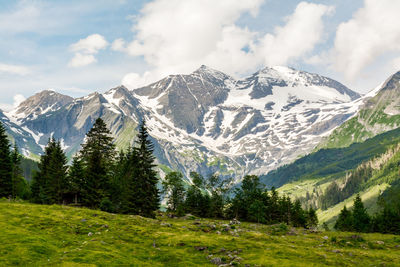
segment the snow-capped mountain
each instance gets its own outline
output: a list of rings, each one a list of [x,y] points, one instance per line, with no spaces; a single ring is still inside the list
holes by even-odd
[[[69,155],[76,152],[94,121],[99,116],[104,119],[117,139],[117,145],[122,148],[132,142],[135,135],[135,128],[140,118],[146,118],[155,147],[155,152],[160,164],[173,169],[179,169],[185,172],[196,171],[206,174],[217,171],[225,175],[235,175],[239,177],[245,173],[264,173],[284,163],[288,163],[300,155],[310,152],[321,139],[357,112],[360,101],[356,101],[360,96],[343,85],[329,78],[284,67],[265,68],[246,78],[237,80],[230,76],[202,65],[199,69],[188,75],[171,75],[155,83],[130,91],[123,86],[114,88],[103,94],[95,93],[85,97],[75,99],[50,91],[45,91],[26,100],[15,110],[5,114],[3,121],[8,120],[31,135],[31,139],[39,146],[45,145],[49,137],[53,136],[61,140]],[[19,142],[25,150],[33,151]]]

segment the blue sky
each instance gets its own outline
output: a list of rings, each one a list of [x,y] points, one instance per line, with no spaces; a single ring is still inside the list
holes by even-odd
[[[0,1],[0,109],[10,109],[15,104],[39,91],[50,88],[75,97],[82,96],[94,91],[102,92],[121,84],[134,88],[157,80],[169,74],[180,73],[190,73],[203,63],[237,77],[243,77],[267,65],[287,65],[299,69],[326,75],[343,83],[354,90],[364,93],[372,89],[394,72],[400,69],[400,27],[397,21],[400,1],[384,0],[330,0],[312,1],[284,0],[174,0],[132,1],[126,0],[68,1],[23,0],[19,1]]]

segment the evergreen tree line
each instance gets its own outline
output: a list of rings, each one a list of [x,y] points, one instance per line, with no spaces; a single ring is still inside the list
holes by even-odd
[[[381,211],[372,216],[368,214],[361,199],[359,195],[357,195],[354,201],[352,209],[350,210],[345,206],[341,211],[337,220],[334,226],[335,229],[342,231],[365,232],[376,232],[383,233],[400,234],[400,204],[398,203],[389,204],[382,200],[378,201],[380,206],[382,207]]]
[[[13,149],[6,134],[6,130],[2,123],[0,123],[0,198],[7,198],[12,199],[21,198],[25,199],[29,198],[29,188],[27,183],[23,175],[22,170],[20,166],[22,158],[19,153],[16,144]]]
[[[11,150],[4,127],[0,127],[0,188],[2,197],[20,197],[29,198],[32,202],[40,204],[69,204],[104,210],[104,211],[155,217],[155,211],[159,209],[160,193],[157,187],[158,180],[154,162],[153,149],[144,120],[140,125],[138,134],[133,146],[122,152],[117,152],[111,134],[103,120],[99,118],[87,134],[81,149],[73,159],[70,167],[61,143],[54,138],[50,139],[38,164],[38,170],[34,172],[30,188],[26,183],[19,166],[21,158],[16,147]],[[311,208],[307,210],[303,209],[299,201],[292,202],[290,198],[285,196],[279,196],[274,188],[269,192],[260,181],[258,176],[250,175],[245,176],[240,187],[231,189],[232,181],[228,179],[222,179],[217,175],[212,175],[206,179],[196,172],[190,174],[191,182],[190,186],[184,179],[182,173],[172,172],[167,174],[162,183],[162,192],[167,198],[167,212],[180,216],[189,213],[200,217],[236,219],[261,223],[272,224],[283,222],[297,227],[311,227],[316,226],[318,222],[315,210]],[[25,186],[17,186],[20,182]]]
[[[140,125],[139,130],[135,144],[124,152],[117,153],[111,134],[103,120],[98,118],[86,136],[85,142],[77,155],[73,158],[71,166],[67,167],[67,159],[59,141],[52,138],[47,145],[38,165],[39,170],[34,174],[31,186],[31,200],[36,203],[45,204],[75,204],[91,208],[98,208],[105,211],[112,212],[135,214],[147,217],[154,217],[159,207],[159,192],[157,188],[158,179],[154,167],[153,146],[150,141],[144,120]]]
[[[300,201],[292,202],[290,198],[286,196],[279,196],[277,192],[273,187],[269,193],[261,182],[258,176],[252,175],[245,176],[240,187],[233,189],[233,194],[229,194],[230,190],[229,186],[230,180],[221,180],[219,176],[215,175],[210,176],[207,180],[197,173],[193,172],[190,174],[192,183],[189,187],[185,187],[182,173],[176,172],[172,172],[167,174],[163,182],[163,191],[168,198],[166,210],[179,216],[183,214],[188,213],[201,217],[208,217],[224,219],[234,219],[267,224],[284,223],[298,227],[304,227],[308,228],[317,226],[318,222],[315,210],[311,208],[307,210],[302,208]],[[229,195],[234,195],[230,199]]]

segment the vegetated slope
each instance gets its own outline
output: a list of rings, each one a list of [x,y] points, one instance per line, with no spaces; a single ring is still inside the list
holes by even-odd
[[[283,225],[269,226],[248,223],[234,224],[224,221],[205,219],[197,219],[190,216],[178,219],[170,219],[162,213],[156,220],[127,215],[118,215],[92,210],[62,206],[50,206],[19,203],[0,202],[0,266],[20,265],[105,266],[138,265],[143,266],[213,266],[221,264],[271,266],[309,266],[314,264],[320,266],[344,266],[361,264],[370,265],[385,265],[396,266],[400,261],[400,238],[392,235],[370,234],[355,235],[351,233],[324,232],[318,233],[302,229],[291,229],[287,231]]]
[[[171,75],[153,84],[132,90],[120,86],[103,93],[93,93],[87,96],[75,99],[52,91],[44,91],[29,98],[12,111],[0,114],[0,118],[16,141],[24,155],[31,157],[40,153],[50,136],[60,140],[69,157],[77,151],[86,133],[97,117],[101,117],[107,124],[116,139],[119,148],[126,148],[134,139],[136,125],[145,118],[155,145],[155,154],[160,164],[182,171],[187,177],[190,171],[196,171],[206,176],[217,171],[222,175],[240,177],[247,173],[263,173],[311,151],[320,141],[322,137],[356,113],[362,101],[357,101],[360,96],[340,83],[326,77],[285,67],[267,67],[246,78],[238,80],[221,72],[202,65],[198,70],[186,75]]]
[[[400,126],[400,71],[390,77],[380,86],[362,98],[367,99],[365,103],[361,108],[357,115],[344,123],[332,132],[332,133],[319,147],[333,148],[334,147],[344,147],[356,142],[361,142],[383,132],[396,128]]]
[[[400,168],[399,164],[400,160],[400,144],[397,139],[397,143],[389,145],[389,143],[377,142],[376,144],[387,149],[382,153],[377,154],[369,159],[359,164],[353,169],[342,172],[329,175],[309,176],[306,175],[302,180],[286,184],[279,189],[280,193],[288,194],[295,198],[299,199],[305,206],[312,206],[318,209],[318,214],[321,221],[333,225],[336,217],[344,206],[351,207],[354,198],[356,194],[360,194],[369,213],[372,215],[382,208],[379,204],[383,199],[388,203],[398,205],[399,198]],[[370,140],[382,139],[382,137],[389,133],[393,134],[398,132],[398,130],[394,130],[385,134],[377,136]]]
[[[361,143],[354,143],[348,147],[340,148],[321,149],[301,158],[290,164],[278,168],[261,177],[263,183],[270,187],[272,186],[279,187],[287,183],[300,180],[321,178],[329,176],[338,178],[344,175],[346,171],[353,169],[361,163],[374,157],[386,151],[389,146],[396,144],[400,142],[400,128],[389,131],[376,136]]]

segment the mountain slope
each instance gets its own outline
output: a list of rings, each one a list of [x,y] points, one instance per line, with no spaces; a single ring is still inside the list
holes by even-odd
[[[345,176],[346,172],[353,169],[363,162],[383,153],[391,146],[395,145],[400,142],[400,128],[376,136],[361,143],[354,143],[348,147],[324,149],[319,150],[301,158],[290,164],[281,167],[268,173],[268,174],[261,176],[261,180],[268,186],[272,186],[279,187],[285,184],[295,181],[328,177],[338,178]]]
[[[400,127],[400,71],[390,77],[380,86],[364,97],[366,100],[364,105],[360,109],[358,114],[333,131],[333,132],[319,147],[343,147],[355,142],[360,142],[386,131]]]
[[[133,141],[137,124],[142,118],[146,119],[155,147],[155,152],[160,164],[174,169],[178,169],[187,174],[191,171],[197,171],[205,175],[218,171],[221,175],[241,177],[245,173],[264,173],[309,152],[320,142],[321,138],[357,112],[359,104],[359,95],[337,82],[325,77],[284,67],[265,68],[244,79],[239,80],[202,65],[199,69],[188,75],[171,75],[155,83],[130,91],[122,86],[114,88],[102,94],[94,93],[84,97],[75,99],[50,91],[44,91],[26,100],[14,111],[4,114],[2,121],[14,124],[15,128],[7,127],[12,134],[20,137],[18,142],[27,156],[31,152],[37,154],[51,136],[61,141],[69,156],[73,155],[78,149],[88,131],[97,117],[103,118],[116,138],[116,142],[119,148],[125,148]],[[21,133],[13,129],[23,129]],[[27,146],[28,141],[33,145]]]

